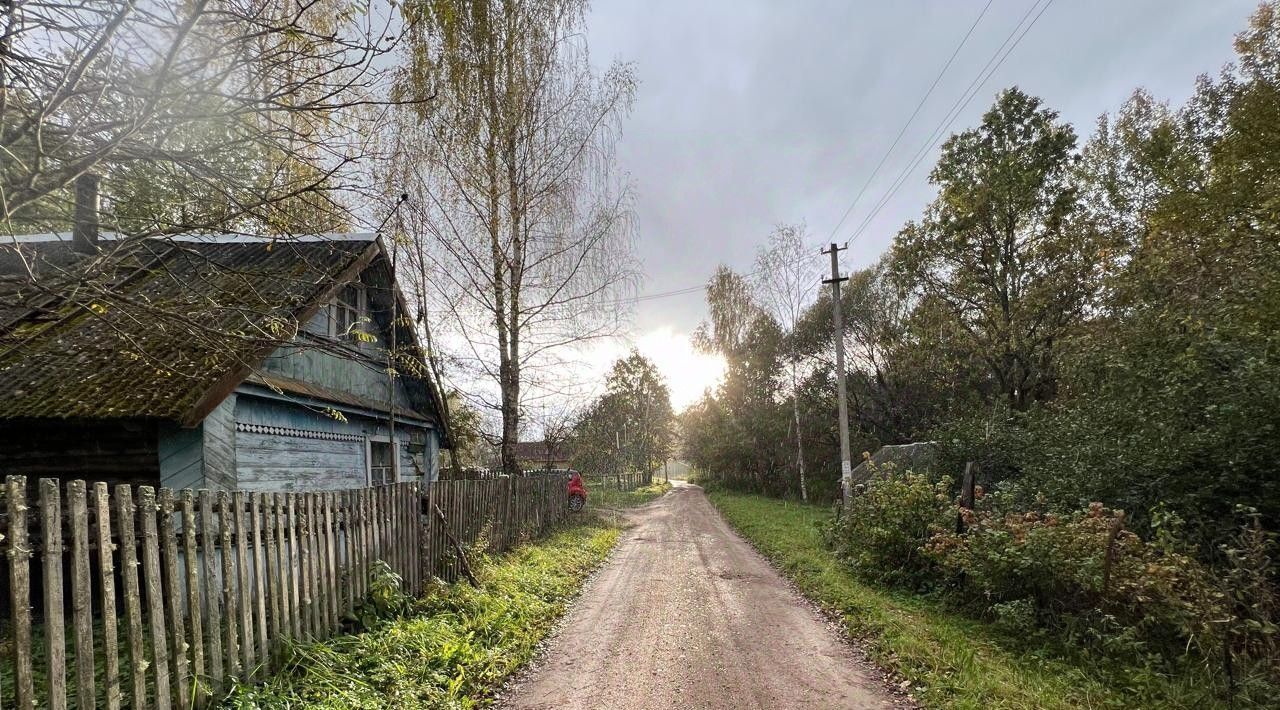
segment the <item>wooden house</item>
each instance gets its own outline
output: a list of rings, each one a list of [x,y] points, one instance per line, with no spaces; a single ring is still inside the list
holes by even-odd
[[[287,490],[339,489],[435,477],[440,449],[449,445],[446,408],[409,318],[382,241],[371,233],[274,238],[239,235],[191,235],[151,239],[125,239],[78,228],[75,233],[0,238],[0,474],[159,485],[176,488]]]
[[[515,456],[523,470],[527,471],[550,470],[564,470],[569,468],[571,459],[570,453],[566,445],[540,440],[542,441],[524,441],[516,442],[513,447]]]

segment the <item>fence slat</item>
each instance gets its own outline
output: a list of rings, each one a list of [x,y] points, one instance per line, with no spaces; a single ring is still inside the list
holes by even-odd
[[[86,484],[83,480],[67,482],[67,504],[72,537],[71,550],[72,563],[71,567],[72,611],[75,640],[75,659],[77,683],[77,706],[81,708],[96,707],[95,690],[92,591],[90,571],[89,527]]]
[[[141,523],[145,589],[148,605],[148,622],[151,632],[152,657],[151,662],[155,686],[154,706],[160,710],[168,710],[171,706],[171,695],[168,660],[169,652],[165,629],[164,595],[162,584],[156,521],[156,505],[154,489],[149,486],[138,486],[138,507]]]
[[[97,547],[101,596],[101,609],[103,625],[103,640],[105,699],[107,710],[120,710],[122,698],[117,631],[115,576],[113,554],[115,548],[111,529],[110,496],[107,483],[98,481],[93,488],[93,505],[95,513],[95,540]]]
[[[205,677],[205,664],[203,622],[198,563],[197,537],[194,495],[191,489],[181,490],[179,506],[180,510],[183,545],[184,569],[186,584],[187,613],[190,621],[190,633],[192,657],[192,683],[198,688]]]
[[[344,564],[345,579],[344,600],[346,607],[346,612],[350,615],[354,615],[355,602],[357,598],[357,581],[354,554],[354,535],[352,509],[352,501],[353,497],[350,491],[343,491],[338,494],[343,534]]]
[[[238,490],[232,493],[233,524],[237,575],[237,584],[235,590],[237,598],[237,616],[236,621],[240,627],[240,646],[243,677],[247,679],[253,675],[256,665],[254,630],[252,621],[253,603],[247,546],[248,530],[245,513],[245,492]]]
[[[35,693],[31,652],[32,648],[30,586],[30,559],[32,552],[28,537],[27,517],[28,505],[26,490],[26,478],[21,476],[9,476],[6,480],[6,510],[8,517],[8,530],[9,578],[11,597],[11,611],[13,631],[15,677],[15,704],[21,710],[32,710],[35,706]]]
[[[62,532],[60,498],[57,481],[53,479],[41,479],[39,483],[40,515],[42,524],[43,582],[44,587],[46,667],[48,690],[47,706],[54,710],[64,710],[67,706],[65,640],[65,629],[63,609],[62,554]]]
[[[131,486],[118,484],[115,492],[118,516],[120,543],[118,548],[124,593],[124,603],[127,620],[128,651],[131,679],[131,697],[134,707],[146,707],[146,666],[141,615],[140,587],[138,571],[135,513]]]
[[[303,620],[303,609],[301,603],[301,594],[302,566],[300,561],[301,549],[299,534],[301,528],[297,508],[297,494],[293,492],[285,493],[287,514],[286,526],[289,536],[287,573],[289,577],[289,585],[292,609],[292,634],[295,639],[302,637],[304,625]]]
[[[208,490],[200,490],[197,494],[199,502],[201,522],[201,540],[205,571],[205,615],[208,619],[207,640],[210,687],[215,696],[221,692],[224,680],[223,629],[221,611],[222,589],[218,586],[219,574],[218,551],[218,528],[214,520],[213,494]]]
[[[257,651],[261,663],[269,659],[267,621],[267,600],[266,559],[267,549],[263,539],[262,500],[263,494],[250,491],[249,496],[253,553],[254,577],[255,615],[258,642]]]
[[[319,555],[318,563],[321,603],[322,632],[325,637],[330,636],[336,627],[336,614],[331,595],[331,586],[333,579],[331,551],[331,536],[328,528],[329,520],[326,508],[327,502],[327,492],[322,491],[315,494],[318,547]]]
[[[326,638],[330,635],[332,618],[328,601],[328,563],[326,545],[324,510],[324,492],[316,492],[311,495],[312,501],[311,508],[313,516],[316,558],[316,587],[317,605],[319,620],[319,633],[322,638]]]
[[[226,672],[230,677],[243,679],[240,669],[241,657],[239,634],[239,624],[238,585],[236,574],[232,536],[233,519],[230,495],[225,491],[217,491],[219,534],[221,545],[222,592],[225,615],[224,631],[225,635],[224,651]]]
[[[160,517],[160,532],[164,553],[166,593],[170,630],[171,655],[174,661],[173,685],[178,707],[185,710],[191,706],[191,678],[188,664],[186,636],[184,619],[183,580],[178,553],[179,520],[175,515],[175,503],[172,489],[162,488],[158,493]]]
[[[295,636],[290,603],[291,601],[289,584],[291,577],[290,562],[288,558],[289,551],[286,533],[288,522],[286,499],[285,493],[275,493],[272,498],[276,516],[275,525],[276,529],[279,589],[276,593],[280,607],[280,621],[282,637],[291,637]]]
[[[334,493],[326,491],[322,494],[323,512],[325,531],[325,540],[326,568],[327,572],[326,581],[327,604],[330,616],[328,622],[330,629],[335,631],[339,628],[341,615],[338,596],[338,586],[340,574],[337,560],[335,534]]]
[[[266,653],[273,658],[277,658],[282,638],[281,616],[282,612],[281,601],[281,590],[279,544],[277,532],[279,522],[277,504],[277,494],[268,492],[263,494],[264,520],[264,529],[266,537],[265,553],[266,557],[268,603],[270,620],[270,637],[272,641]]]
[[[319,600],[316,585],[317,574],[316,569],[315,537],[314,498],[311,493],[302,493],[300,503],[302,518],[302,550],[304,558],[305,627],[310,638],[317,638],[320,630],[318,604]]]

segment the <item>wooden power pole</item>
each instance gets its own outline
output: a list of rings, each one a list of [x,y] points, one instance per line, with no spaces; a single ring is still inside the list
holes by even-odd
[[[838,252],[848,247],[840,247],[835,243],[831,243],[829,249],[822,252],[831,256],[831,278],[823,281],[830,284],[832,289],[832,305],[837,382],[839,427],[841,450],[841,487],[843,498],[846,502],[850,499],[852,471],[848,423],[846,385],[844,354],[844,330],[840,292],[840,284],[848,279],[839,275]]]

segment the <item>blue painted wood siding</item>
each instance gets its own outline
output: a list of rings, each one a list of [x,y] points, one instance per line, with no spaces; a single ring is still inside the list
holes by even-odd
[[[235,411],[237,468],[240,488],[252,490],[333,490],[368,485],[367,439],[390,437],[390,428],[385,420],[348,414],[343,421],[302,406],[240,393]],[[419,470],[433,479],[438,469],[438,439],[436,430],[406,422],[397,422],[396,439],[400,453],[400,480],[416,480]],[[410,447],[423,449],[413,454]]]

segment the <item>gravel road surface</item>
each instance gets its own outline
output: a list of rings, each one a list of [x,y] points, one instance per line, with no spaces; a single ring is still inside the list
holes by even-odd
[[[617,710],[719,708],[891,708],[900,706],[875,673],[769,565],[722,520],[699,487],[680,484],[663,498],[628,513],[631,524],[613,555],[569,611],[565,624],[551,641],[545,658],[507,693],[503,707],[512,710]]]

